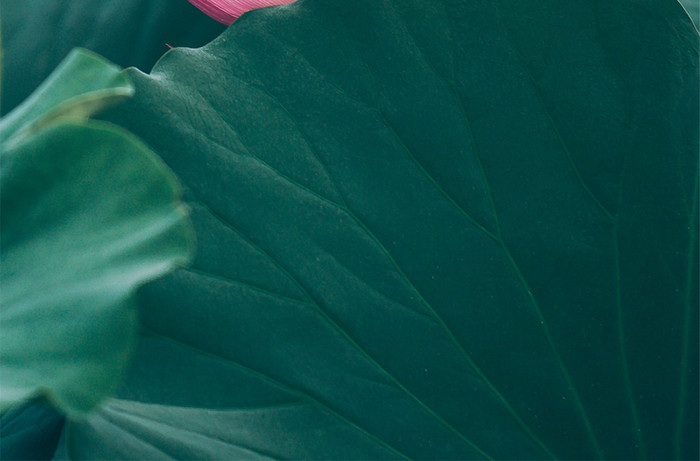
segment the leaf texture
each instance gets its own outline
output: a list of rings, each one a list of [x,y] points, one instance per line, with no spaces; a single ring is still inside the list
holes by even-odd
[[[208,438],[248,420],[249,438],[230,438],[224,443],[274,458],[573,459],[693,458],[697,456],[697,186],[697,35],[683,9],[675,2],[627,1],[303,1],[244,14],[222,37],[203,48],[171,50],[149,74],[131,71],[138,97],[110,116],[147,140],[184,182],[200,244],[194,266],[146,287],[141,296],[147,332],[120,400],[93,421],[72,429],[70,444],[78,459],[108,458],[125,438],[123,430],[170,456],[225,458],[230,452],[179,443],[185,420]],[[249,408],[274,408],[282,403],[295,405],[290,417],[275,415],[275,431],[250,419]],[[318,446],[297,431],[318,426]],[[292,451],[284,440],[298,440]]]

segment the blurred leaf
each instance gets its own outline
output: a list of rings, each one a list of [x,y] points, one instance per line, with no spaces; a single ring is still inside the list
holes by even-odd
[[[71,416],[80,416],[102,401],[119,384],[133,345],[138,323],[132,298],[136,288],[186,262],[192,252],[193,234],[186,211],[179,200],[180,189],[173,175],[151,150],[126,131],[107,123],[83,120],[86,115],[133,90],[127,80],[112,64],[79,50],[74,52],[36,96],[2,122],[2,140],[0,144],[1,270],[2,304],[0,311],[3,339],[0,345],[0,413],[38,395],[45,395],[52,403]]]
[[[107,62],[102,58],[86,50],[74,49],[40,87],[21,105],[5,117],[0,120],[0,137],[6,147],[60,119],[83,119],[122,99],[133,95],[133,87],[127,76],[116,66]]]

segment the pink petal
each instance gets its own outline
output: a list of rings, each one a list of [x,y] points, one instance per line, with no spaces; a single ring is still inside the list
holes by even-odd
[[[215,20],[224,24],[229,25],[237,18],[247,11],[257,8],[286,4],[291,3],[296,0],[189,0],[193,5]]]

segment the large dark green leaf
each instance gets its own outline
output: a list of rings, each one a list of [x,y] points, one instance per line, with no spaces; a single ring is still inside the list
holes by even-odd
[[[143,457],[282,458],[644,458],[697,457],[697,219],[698,167],[697,34],[678,2],[586,0],[390,1],[301,0],[295,4],[246,14],[219,39],[203,49],[170,51],[150,75],[132,71],[138,97],[113,117],[146,138],[185,182],[201,247],[193,266],[143,290],[145,334],[124,392],[95,418],[70,428],[69,449],[76,458]]]

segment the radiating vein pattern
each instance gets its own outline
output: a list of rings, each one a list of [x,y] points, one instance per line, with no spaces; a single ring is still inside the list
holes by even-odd
[[[678,406],[690,401],[697,371],[678,383],[681,352],[696,340],[697,299],[673,293],[691,274],[688,235],[694,181],[678,171],[698,172],[687,132],[668,122],[694,109],[683,101],[697,92],[687,84],[698,71],[687,50],[674,52],[677,74],[655,72],[652,66],[662,52],[690,39],[670,29],[684,21],[678,9],[658,7],[659,18],[648,17],[635,2],[543,1],[309,0],[245,15],[219,39],[201,50],[173,50],[149,75],[132,72],[140,98],[114,117],[129,124],[163,156],[186,186],[200,245],[194,267],[143,289],[143,322],[156,336],[143,343],[119,417],[153,439],[145,414],[182,431],[185,417],[210,421],[217,429],[200,428],[202,436],[216,439],[226,424],[251,424],[245,438],[226,441],[253,456],[329,458],[505,459],[669,457],[671,453],[689,453],[689,435],[698,422],[678,423]],[[211,393],[188,398],[183,385],[170,382],[177,362],[171,358],[156,367],[158,349],[169,341],[190,348],[183,379]],[[643,51],[635,44],[637,27],[618,21],[619,44],[608,18],[631,15],[664,37]],[[265,408],[265,425],[243,408]],[[247,370],[245,380],[228,369]]]

